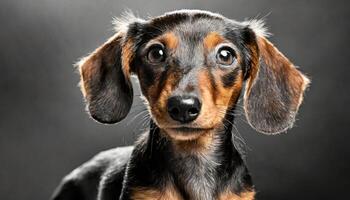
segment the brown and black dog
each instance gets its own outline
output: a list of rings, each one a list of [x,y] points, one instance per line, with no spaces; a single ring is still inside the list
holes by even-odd
[[[292,127],[306,87],[310,82],[267,38],[267,34],[262,21],[256,20],[238,22],[210,12],[195,10],[180,10],[147,20],[128,15],[117,22],[117,33],[104,44],[78,63],[81,76],[81,87],[89,112],[93,118],[102,123],[116,123],[125,118],[131,107],[133,99],[133,91],[129,76],[136,75],[139,81],[143,96],[151,116],[150,130],[143,134],[133,147],[123,147],[110,150],[101,153],[66,176],[53,195],[53,200],[105,200],[109,199],[130,200],[249,200],[254,199],[254,188],[250,175],[240,154],[234,146],[231,133],[235,107],[244,83],[244,108],[249,124],[260,133],[271,134],[280,133]]]

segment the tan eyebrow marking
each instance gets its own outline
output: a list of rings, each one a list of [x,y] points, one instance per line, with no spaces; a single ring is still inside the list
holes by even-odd
[[[172,32],[168,32],[161,36],[161,41],[163,41],[168,48],[173,49],[177,48],[178,44],[179,41],[177,36]]]
[[[211,32],[207,34],[203,41],[203,42],[205,49],[209,50],[209,51],[216,47],[219,43],[221,43],[225,41],[225,38],[218,33],[216,32]]]

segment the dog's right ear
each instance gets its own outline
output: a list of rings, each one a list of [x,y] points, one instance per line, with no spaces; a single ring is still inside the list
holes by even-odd
[[[145,22],[145,20],[136,17],[130,12],[124,12],[121,18],[116,18],[113,22],[115,26],[116,34],[110,38],[107,42],[102,45],[89,55],[81,60],[77,65],[79,69],[81,77],[80,85],[87,104],[87,108],[92,118],[102,123],[110,124],[119,122],[126,117],[131,108],[133,97],[133,91],[130,79],[130,63],[132,60],[135,53],[133,40],[138,31],[130,30],[129,29]],[[134,33],[132,35],[128,35],[129,31]]]
[[[130,79],[129,63],[131,58],[132,53],[131,46],[126,42],[124,42],[125,32],[118,32],[105,43],[88,56],[84,58],[77,64],[80,72],[81,78],[80,86],[87,103],[87,108],[91,116],[96,120],[102,123],[106,123],[110,124],[118,122],[125,118],[131,107],[133,99],[133,91]]]

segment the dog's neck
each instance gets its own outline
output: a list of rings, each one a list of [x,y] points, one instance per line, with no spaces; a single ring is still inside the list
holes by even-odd
[[[233,126],[233,115],[226,116],[221,128],[216,129],[204,138],[205,141],[198,141],[178,142],[173,140],[166,136],[166,133],[162,130],[152,121],[148,134],[144,139],[144,151],[145,158],[148,158],[153,167],[165,176],[158,177],[169,177],[178,190],[188,199],[193,199],[212,200],[213,196],[227,189],[238,193],[252,186],[251,178],[239,153],[235,148],[233,143],[231,130]]]

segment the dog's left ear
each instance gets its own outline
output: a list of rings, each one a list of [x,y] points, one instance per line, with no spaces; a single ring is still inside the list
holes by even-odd
[[[309,79],[304,75],[266,38],[262,32],[258,32],[262,29],[254,30],[254,26],[251,30],[253,30],[255,37],[255,48],[252,52],[256,54],[256,61],[251,65],[250,74],[247,80],[246,88],[244,96],[244,106],[247,119],[251,126],[261,133],[270,134],[275,134],[283,132],[292,127],[299,107],[303,99],[303,94],[309,83]]]

